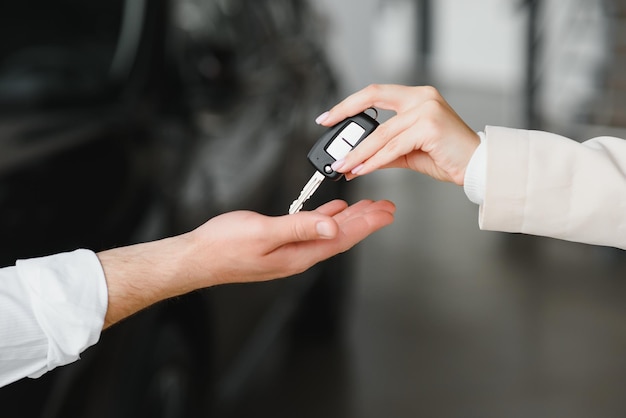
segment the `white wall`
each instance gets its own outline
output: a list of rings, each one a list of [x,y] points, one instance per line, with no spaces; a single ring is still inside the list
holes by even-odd
[[[524,29],[526,13],[519,8],[519,0],[436,0],[435,21],[435,39],[433,63],[434,72],[443,80],[455,84],[471,84],[509,88],[518,86],[524,76]]]
[[[372,47],[373,35],[371,27],[379,0],[310,0],[311,4],[317,7],[318,11],[326,20],[327,32],[327,50],[339,73],[340,78],[346,92],[350,92],[376,80],[374,73],[372,57]]]
[[[525,13],[516,8],[518,0],[433,0],[434,55],[432,59],[433,68],[439,82],[451,84],[467,84],[509,88],[518,86],[523,76],[523,28]],[[411,0],[313,0],[314,5],[327,17],[329,29],[329,52],[341,71],[346,90],[352,91],[372,82],[404,82],[409,79],[416,59],[415,55],[417,30],[414,10],[415,2]]]

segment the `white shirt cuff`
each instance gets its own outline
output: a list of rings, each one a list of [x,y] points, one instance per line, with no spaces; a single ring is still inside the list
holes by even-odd
[[[101,333],[108,302],[108,293],[103,270],[95,253],[89,250],[78,250],[73,252],[58,254],[51,256],[18,261],[16,267],[20,278],[28,288],[34,316],[48,342],[46,365],[28,376],[37,377],[58,366],[67,364],[78,359],[80,353],[97,342]]]
[[[464,190],[469,200],[481,206],[484,200],[486,186],[486,161],[487,163],[486,138],[484,132],[478,132],[481,141],[471,158],[466,168],[464,180]]]

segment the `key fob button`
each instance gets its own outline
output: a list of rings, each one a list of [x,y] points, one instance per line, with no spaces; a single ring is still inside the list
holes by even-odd
[[[352,149],[352,145],[345,141],[343,139],[339,134],[331,143],[325,151],[336,160],[344,158]]]
[[[366,130],[355,122],[351,122],[340,134],[339,136],[353,147],[355,146],[365,131]]]

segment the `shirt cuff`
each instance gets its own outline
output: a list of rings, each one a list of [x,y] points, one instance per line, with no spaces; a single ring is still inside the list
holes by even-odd
[[[104,273],[98,258],[92,251],[81,249],[73,252],[44,257],[18,261],[16,265],[20,278],[28,285],[34,315],[48,341],[47,358],[46,365],[28,377],[38,377],[58,366],[67,364],[79,359],[79,353],[98,342],[102,329],[108,301],[108,293]]]
[[[486,148],[487,146],[485,132],[478,132],[481,141],[471,158],[466,168],[464,180],[464,191],[469,200],[475,204],[482,205],[484,199],[486,187],[486,163],[487,155]]]

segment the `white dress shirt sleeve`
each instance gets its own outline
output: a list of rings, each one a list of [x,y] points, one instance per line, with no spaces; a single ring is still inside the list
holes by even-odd
[[[50,256],[18,261],[15,266],[0,269],[0,387],[25,377],[38,377],[48,371],[79,359],[79,354],[98,341],[102,329],[108,301],[107,288],[103,270],[95,253],[87,249]]]

